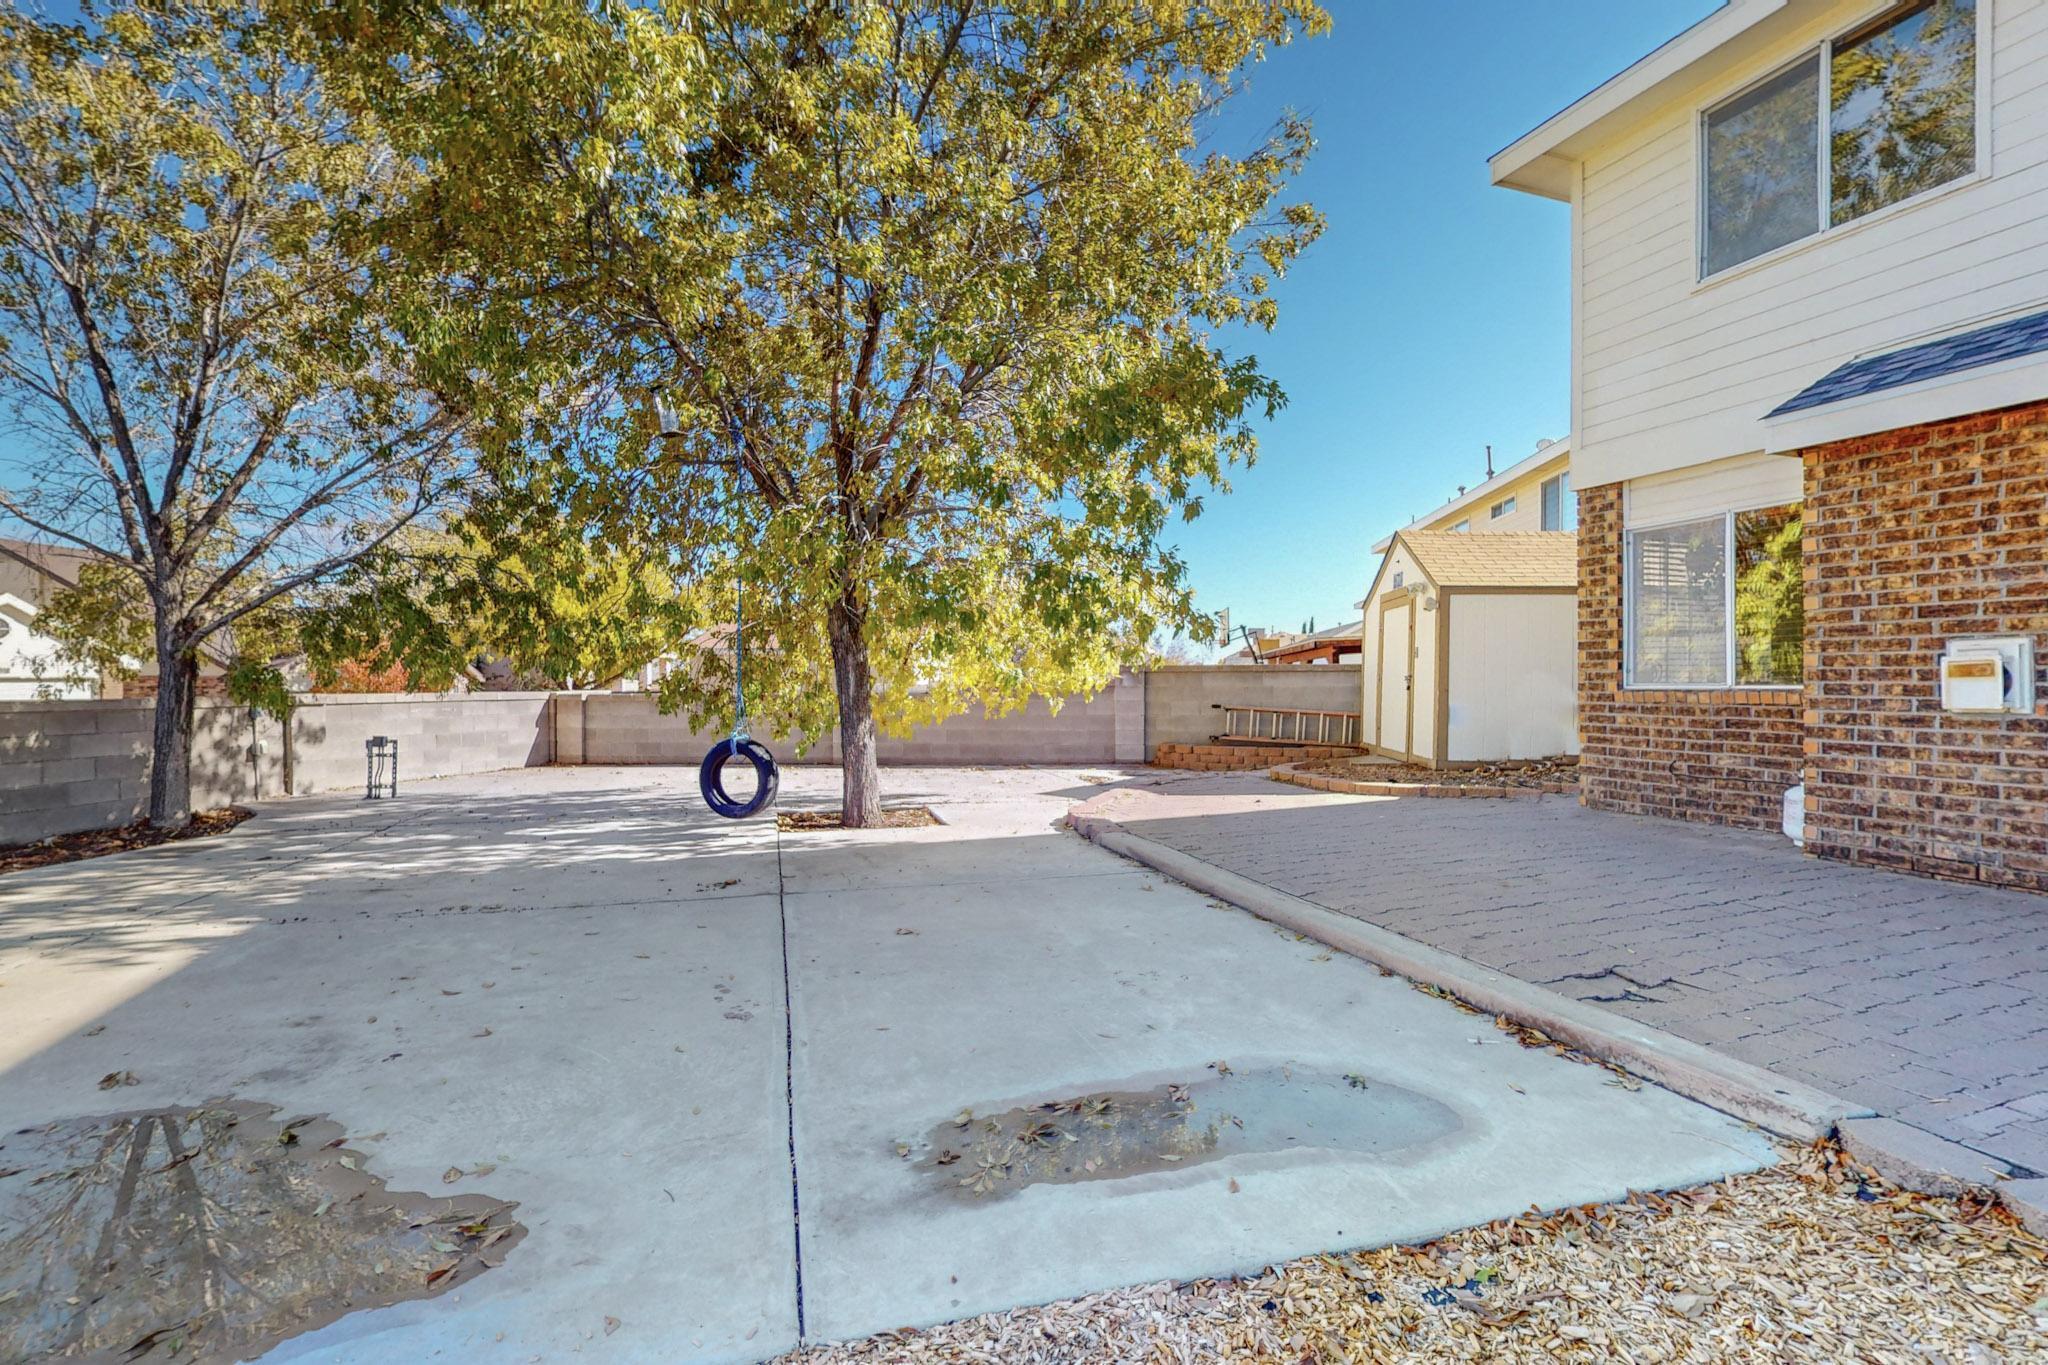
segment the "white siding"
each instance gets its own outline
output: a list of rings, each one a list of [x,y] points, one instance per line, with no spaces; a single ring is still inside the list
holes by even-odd
[[[1448,762],[1539,758],[1579,751],[1576,712],[1576,595],[1568,593],[1530,594],[1455,593],[1449,598]]]
[[[1672,105],[1586,159],[1577,222],[1574,485],[1583,488],[1764,449],[1763,414],[1846,359],[2032,305],[2048,307],[2048,4],[2040,0],[1978,0],[1988,13],[1985,50],[1990,76],[1989,177],[1968,180],[1700,283],[1697,279],[1697,129],[1701,111],[1871,12],[1867,3],[1845,3],[1767,58]]]
[[[1803,468],[1797,459],[1780,455],[1748,455],[1630,481],[1625,490],[1624,519],[1629,527],[1658,525],[1739,510],[1795,504],[1803,500]]]

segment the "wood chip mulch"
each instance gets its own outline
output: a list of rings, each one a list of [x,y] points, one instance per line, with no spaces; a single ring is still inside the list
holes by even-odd
[[[842,811],[793,810],[777,812],[778,829],[783,832],[811,832],[844,829]],[[884,809],[880,825],[867,828],[918,828],[944,824],[927,806]]]
[[[785,1365],[1126,1362],[1255,1362],[1266,1365],[1408,1362],[1794,1362],[1949,1362],[1972,1365],[2048,1360],[2048,1247],[1990,1204],[1932,1198],[1890,1189],[1831,1144],[1784,1148],[1780,1166],[1671,1195],[1638,1193],[1621,1203],[1523,1215],[1414,1247],[1306,1257],[1243,1279],[1147,1285],[794,1353]]]
[[[1561,783],[1576,786],[1579,779],[1578,761],[1570,756],[1545,759],[1484,764],[1467,767],[1432,769],[1423,766],[1336,758],[1308,759],[1293,765],[1299,771],[1332,777],[1377,783],[1400,783],[1444,787],[1504,787],[1543,790]]]
[[[251,817],[254,812],[242,807],[226,807],[196,813],[185,826],[161,830],[143,821],[123,827],[62,835],[31,843],[0,847],[0,874],[70,862],[174,842],[224,834]]]

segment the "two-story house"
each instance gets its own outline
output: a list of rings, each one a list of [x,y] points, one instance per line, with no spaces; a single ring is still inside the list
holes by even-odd
[[[1576,753],[1575,641],[1576,505],[1571,494],[1571,442],[1547,441],[1529,456],[1470,488],[1372,547],[1382,557],[1361,606],[1362,736],[1376,755],[1430,767]]]
[[[2048,890],[2048,720],[2036,702],[2041,637],[2048,632],[2048,4],[2040,0],[1735,0],[1496,155],[1496,183],[1571,204],[1573,478],[1580,504],[1579,688],[1585,800],[1610,809],[1776,828],[1788,789],[1802,788],[1807,847],[1823,856]]]

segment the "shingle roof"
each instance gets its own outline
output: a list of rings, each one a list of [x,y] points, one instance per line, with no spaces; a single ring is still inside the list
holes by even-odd
[[[1861,358],[1842,365],[1767,414],[1768,419],[1868,395],[2012,359],[2048,351],[2048,312],[2041,312],[1875,356]]]
[[[1396,537],[1440,588],[1539,587],[1569,588],[1577,585],[1577,535],[1572,532],[1402,532]]]

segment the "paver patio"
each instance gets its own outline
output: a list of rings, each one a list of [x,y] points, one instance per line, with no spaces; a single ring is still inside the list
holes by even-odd
[[[396,803],[325,800],[268,806],[237,834],[0,879],[0,1110],[7,1132],[60,1119],[235,1097],[333,1117],[392,1190],[473,1191],[515,1201],[527,1234],[502,1264],[442,1296],[360,1311],[281,1344],[267,1359],[746,1360],[829,1339],[1143,1281],[1246,1271],[1297,1253],[1418,1238],[1499,1216],[1713,1179],[1773,1158],[1756,1132],[1657,1088],[1623,1089],[1606,1072],[1529,1050],[1357,960],[1322,950],[1058,831],[1059,816],[1089,786],[1074,772],[890,772],[891,794],[931,803],[945,828],[778,836],[772,823],[723,824],[701,810],[690,771],[571,768],[409,785]],[[1278,1127],[1249,1109],[1240,1151],[973,1196],[933,1153],[963,1109],[982,1120],[1068,1097],[1219,1082],[1223,1064],[1271,1091],[1313,1101]],[[790,772],[784,801],[829,804],[834,772]],[[0,1180],[0,1246],[17,1231],[27,1176]],[[1315,1126],[1333,1102],[1359,1131]],[[106,1094],[97,1080],[122,1070],[137,1082]],[[444,1169],[493,1168],[444,1185]]]
[[[1587,811],[1567,797],[1479,800],[1343,797],[1309,793],[1256,776],[1134,783],[1157,797],[1143,812],[1117,817],[1129,830],[1255,880],[1534,983],[1547,986],[1860,1103],[2021,1168],[2048,1173],[2048,897],[1887,873],[1809,859],[1780,837]]]

